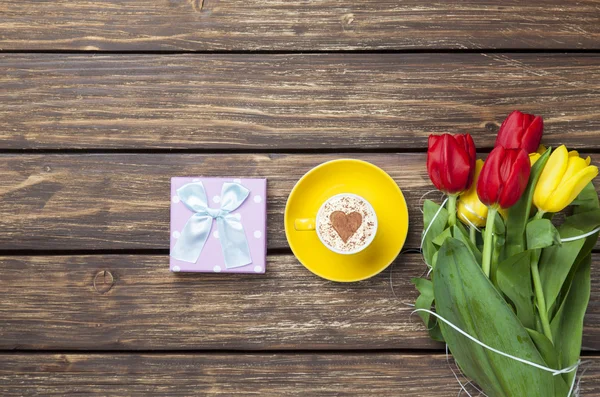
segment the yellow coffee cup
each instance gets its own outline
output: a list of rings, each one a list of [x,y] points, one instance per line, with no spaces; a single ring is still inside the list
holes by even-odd
[[[298,218],[294,220],[294,230],[304,232],[315,231],[320,241],[325,247],[333,252],[344,255],[351,255],[362,251],[370,245],[376,236],[378,223],[376,213],[373,207],[367,200],[360,196],[352,193],[340,193],[329,198],[322,203],[315,217],[307,218]],[[338,217],[344,225],[334,225],[331,216],[334,212],[342,213]],[[349,222],[350,217],[353,213],[360,215],[360,223],[357,227],[355,222]]]

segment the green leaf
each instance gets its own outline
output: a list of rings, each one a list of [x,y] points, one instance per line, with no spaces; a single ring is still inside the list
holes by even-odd
[[[456,225],[456,229],[460,230],[465,236],[468,236],[468,232],[466,228],[465,227],[462,222],[456,222],[455,227]]]
[[[555,245],[561,245],[561,238],[559,233],[550,220],[542,218],[533,220],[528,223],[526,228],[527,242],[527,249],[539,249]]]
[[[436,251],[433,256],[432,258],[432,262],[430,264],[431,267],[434,268],[437,262],[438,252],[440,251]]]
[[[420,294],[415,303],[415,309],[424,309],[431,310],[434,302],[433,285],[431,281],[423,278],[414,278],[410,280],[416,287]],[[435,340],[443,342],[443,337],[438,323],[436,318],[425,312],[417,312],[421,318],[425,326],[427,327],[430,337]]]
[[[411,281],[415,286],[420,293],[420,294],[415,303],[415,307],[418,309],[424,309],[431,310],[434,300],[433,288],[433,284],[430,280],[422,278],[412,278]],[[428,325],[430,317],[429,313],[422,312],[418,312],[425,325]]]
[[[501,262],[498,267],[496,274],[496,281],[499,288],[510,300],[515,306],[517,315],[519,319],[526,328],[535,328],[535,318],[533,302],[533,293],[530,262],[531,256],[529,251],[524,251]]]
[[[591,284],[590,278],[591,256],[590,254],[581,263],[575,274],[568,294],[551,324],[552,331],[555,342],[555,347],[559,355],[561,367],[567,367],[576,363],[579,358],[581,349],[584,316],[586,311],[590,296]],[[573,372],[569,374],[562,374],[566,382],[569,385],[576,373]]]
[[[505,243],[505,239],[504,235],[497,235],[495,234],[492,239],[494,247],[492,253],[492,261],[490,269],[490,279],[495,286],[497,286],[497,272],[503,247]]]
[[[546,304],[550,314],[552,308],[560,293],[573,265],[577,263],[577,259],[586,254],[583,250],[584,245],[589,246],[586,239],[580,239],[568,242],[564,242],[559,246],[555,245],[543,249],[540,264],[540,278],[542,282],[543,292],[546,299]],[[562,239],[579,236],[589,232],[600,225],[600,209],[584,212],[568,217],[558,230]]]
[[[505,223],[500,214],[497,214],[494,218],[494,220],[493,231],[495,235],[504,235],[506,230]]]
[[[597,208],[583,212],[579,212],[566,218],[566,219],[563,225],[568,226],[572,228],[586,231],[586,233],[598,227],[600,223],[600,209]],[[566,237],[561,235],[562,238]]]
[[[549,316],[550,320],[554,319],[555,313],[562,304],[569,290],[576,272],[580,264],[592,251],[595,246],[598,239],[599,233],[594,233],[594,234],[586,238],[585,242],[578,255],[573,266],[572,266],[560,292],[557,298],[554,303],[553,307],[550,307],[551,316]]]
[[[505,257],[509,257],[526,250],[525,234],[526,226],[529,219],[534,191],[542,171],[550,155],[551,150],[547,149],[545,153],[541,156],[531,169],[528,185],[526,190],[518,202],[512,207],[509,210],[508,218],[506,223],[507,225],[505,251]]]
[[[437,313],[476,339],[503,352],[542,365],[546,364],[528,333],[510,307],[490,282],[474,259],[467,246],[455,239],[447,239],[439,251],[437,265],[434,271],[434,292]],[[465,374],[481,386],[487,395],[498,397],[507,396],[555,396],[554,383],[552,374],[500,355],[476,344],[442,322],[442,333],[455,358]]]
[[[501,247],[505,245],[506,241],[506,239],[504,235],[494,235],[495,244],[497,247]]]
[[[446,238],[447,238],[452,236],[451,229],[452,228],[446,228],[444,231],[432,240],[433,244],[437,245],[438,247],[442,245]]]
[[[423,239],[422,249],[424,258],[427,264],[433,267],[435,263],[434,256],[438,252],[438,247],[434,245],[432,240],[443,232],[446,227],[448,219],[448,213],[446,209],[442,207],[436,217],[436,214],[440,208],[439,205],[430,200],[425,200],[423,207],[424,231],[427,230],[427,233]]]
[[[439,322],[435,321],[432,319],[429,324],[428,331],[430,338],[436,341],[441,342],[445,342],[445,341],[442,334]]]
[[[459,240],[469,247],[470,250],[474,256],[477,263],[481,264],[482,260],[482,255],[478,247],[473,244],[470,239],[465,230],[455,225],[453,231],[453,236]]]
[[[591,181],[582,191],[575,200],[570,204],[574,206],[574,213],[586,212],[587,211],[599,208],[600,206],[598,195],[594,185]]]
[[[527,329],[529,334],[548,367],[558,369],[559,359],[557,351],[552,343],[544,334],[532,329]],[[560,376],[554,376],[555,391],[555,395],[560,397],[568,395],[570,385],[567,385],[564,378]]]
[[[558,355],[552,343],[544,334],[532,329],[527,328],[527,331],[542,356],[548,367],[558,369],[559,360],[558,359]]]

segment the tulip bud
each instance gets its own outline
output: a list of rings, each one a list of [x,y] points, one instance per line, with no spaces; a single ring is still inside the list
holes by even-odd
[[[566,207],[574,200],[588,183],[598,175],[598,167],[590,165],[591,160],[589,156],[585,159],[580,157],[577,151],[568,152],[566,147],[563,145],[553,151],[548,160],[540,176],[534,192],[533,202],[540,211],[553,213],[562,211]]]
[[[545,145],[541,144],[540,144],[536,152],[536,153],[540,154],[540,156],[544,154],[547,150],[547,147]]]
[[[506,149],[501,146],[497,146],[492,151],[486,160],[478,180],[477,187],[477,193],[481,201],[488,206],[493,206],[498,205],[502,208],[508,208],[514,205],[518,201],[525,190],[527,185],[531,169],[529,155],[522,149]]]
[[[532,166],[541,158],[541,154],[536,152],[534,153],[530,153],[529,155],[530,165]]]
[[[470,188],[461,194],[457,206],[457,210],[459,219],[468,225],[473,225],[479,227],[485,226],[488,212],[488,207],[480,201],[477,195],[477,182],[482,168],[484,164],[483,160],[479,159],[476,162],[476,169],[473,182]]]
[[[536,152],[540,143],[543,132],[543,119],[539,116],[528,114],[515,110],[504,120],[499,130],[496,141],[495,146],[502,146],[508,149],[522,148],[528,153]]]
[[[431,180],[436,187],[438,189],[449,195],[455,195],[468,189],[472,183],[475,170],[476,152],[474,142],[469,134],[459,135],[444,134],[440,135],[430,135],[428,144],[429,144],[427,159],[427,169]]]

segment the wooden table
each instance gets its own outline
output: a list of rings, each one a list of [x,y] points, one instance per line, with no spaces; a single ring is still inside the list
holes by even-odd
[[[344,157],[362,158],[384,168],[404,190],[410,207],[411,227],[406,248],[418,248],[421,220],[418,199],[432,188],[425,171],[425,151],[429,133],[472,133],[482,154],[490,149],[501,121],[513,108],[544,115],[546,145],[566,144],[600,159],[600,1],[508,0],[423,2],[414,0],[301,0],[168,0],[30,1],[0,0],[0,395],[36,395],[298,395],[455,396],[459,389],[441,345],[433,343],[407,304],[417,297],[409,277],[421,275],[425,267],[417,254],[402,254],[390,269],[367,281],[353,284],[328,283],[305,270],[292,255],[283,233],[283,211],[288,193],[301,175],[323,161]],[[268,177],[268,266],[266,275],[172,274],[168,271],[170,177],[186,175]],[[583,357],[591,362],[581,384],[584,396],[600,396],[600,249],[594,255],[592,296],[585,322]]]

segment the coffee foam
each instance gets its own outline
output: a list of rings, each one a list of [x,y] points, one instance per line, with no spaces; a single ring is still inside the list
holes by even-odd
[[[341,252],[350,252],[358,250],[363,246],[371,241],[372,236],[376,230],[376,218],[369,204],[362,199],[358,197],[350,195],[342,195],[333,198],[326,202],[320,212],[317,221],[317,228],[323,242],[330,247]],[[331,221],[331,214],[336,211],[341,211],[347,214],[354,212],[358,212],[362,217],[362,222],[354,234],[345,243],[334,228]]]

